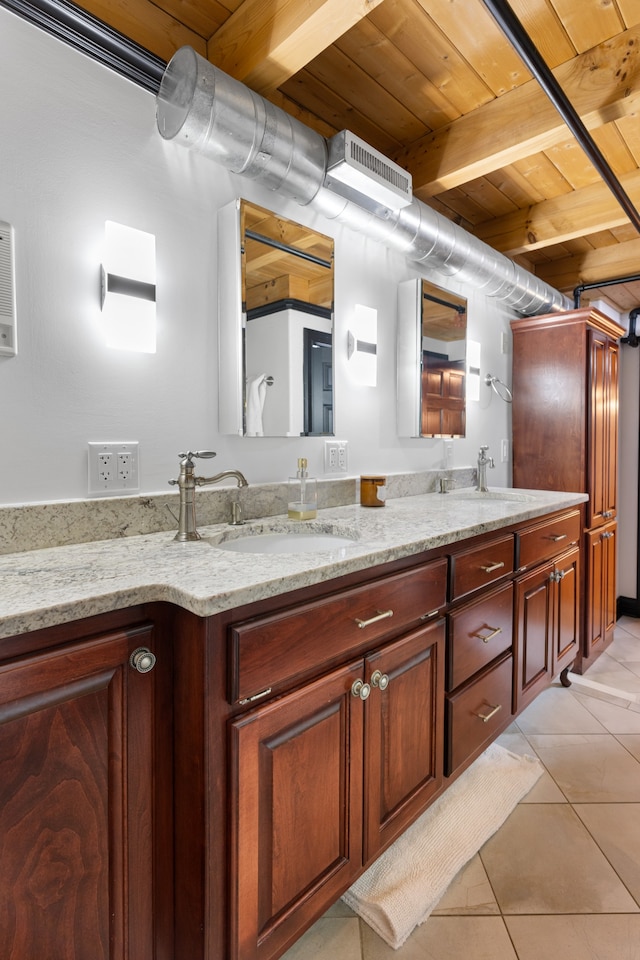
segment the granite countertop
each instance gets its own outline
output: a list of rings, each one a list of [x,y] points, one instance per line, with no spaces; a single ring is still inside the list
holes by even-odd
[[[495,488],[485,498],[457,490],[449,494],[425,494],[388,500],[384,508],[364,508],[356,504],[319,510],[317,520],[300,523],[281,517],[252,521],[236,529],[225,524],[200,528],[201,541],[185,544],[176,542],[171,531],[0,555],[0,638],[146,602],[163,601],[173,603],[203,617],[237,606],[442,546],[587,501],[585,494],[518,490],[504,491],[504,497]],[[309,531],[338,533],[355,538],[352,545],[315,553],[259,554],[230,552],[216,546],[222,539],[275,531],[296,533]]]

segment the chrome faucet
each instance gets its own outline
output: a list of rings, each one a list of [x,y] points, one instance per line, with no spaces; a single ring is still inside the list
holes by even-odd
[[[480,447],[477,465],[477,491],[482,492],[487,492],[488,490],[486,474],[487,467],[494,468],[495,466],[494,459],[491,457],[487,457],[486,452],[489,448],[487,444]]]
[[[178,526],[178,531],[174,539],[181,542],[195,541],[201,538],[196,528],[195,491],[196,486],[212,484],[230,477],[236,478],[238,487],[248,486],[248,482],[242,473],[237,470],[228,470],[208,478],[195,476],[193,458],[213,458],[217,454],[212,451],[202,451],[190,452],[180,453],[180,471],[178,480],[168,480],[170,485],[178,485],[180,494]]]

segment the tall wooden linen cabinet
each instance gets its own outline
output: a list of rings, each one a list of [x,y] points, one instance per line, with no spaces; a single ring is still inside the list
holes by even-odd
[[[619,339],[625,332],[623,328],[599,310],[587,307],[563,313],[511,321],[513,340],[512,406],[514,487],[588,492],[582,546],[582,650],[572,669],[581,673],[612,641],[616,612],[616,552],[617,512]]]

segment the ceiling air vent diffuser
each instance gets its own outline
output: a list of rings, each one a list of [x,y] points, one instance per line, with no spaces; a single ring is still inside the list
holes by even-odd
[[[412,203],[412,184],[411,175],[349,131],[341,131],[328,141],[328,167],[324,183],[326,188],[384,218]]]

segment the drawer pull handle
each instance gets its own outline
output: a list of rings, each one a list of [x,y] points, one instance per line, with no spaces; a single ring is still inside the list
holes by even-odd
[[[504,567],[506,563],[502,562],[496,562],[494,563],[489,563],[488,565],[484,566],[481,565],[480,569],[487,573],[492,573]]]
[[[493,706],[488,714],[476,714],[476,716],[486,723],[491,719],[502,709],[502,704],[497,705]]]
[[[270,687],[264,690],[249,697],[240,700],[239,703],[241,705],[245,705],[251,703],[268,695],[272,692],[272,688]]]
[[[389,683],[389,676],[383,673],[379,670],[375,670],[371,677],[371,682],[372,686],[377,687],[381,690],[385,690]]]
[[[503,632],[501,627],[494,628],[486,627],[491,631],[488,635],[484,635],[479,632],[471,635],[482,640],[483,643],[487,643],[496,636]]]
[[[351,693],[355,698],[359,698],[364,702],[369,697],[371,690],[370,685],[361,679],[358,679],[353,682],[351,689]]]
[[[436,608],[436,609],[424,614],[420,616],[420,620],[425,621],[434,617],[439,614],[439,608]]]
[[[358,618],[354,618],[360,629],[364,629],[366,627],[382,620],[393,616],[393,610],[392,609],[385,611],[377,611],[377,615],[367,620],[362,620]]]
[[[567,534],[560,534],[558,535],[551,535],[547,538],[549,539],[553,542],[559,542],[565,539],[567,539]]]

